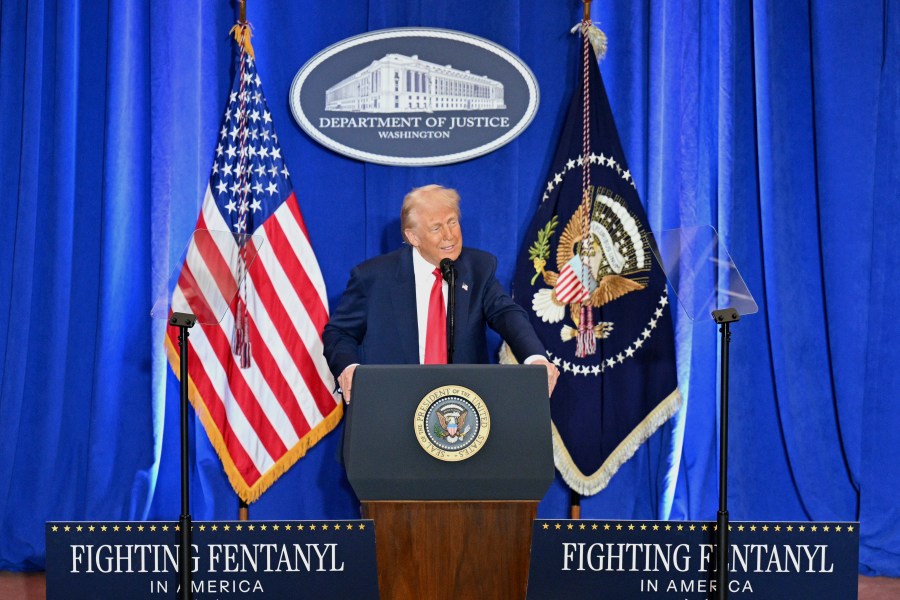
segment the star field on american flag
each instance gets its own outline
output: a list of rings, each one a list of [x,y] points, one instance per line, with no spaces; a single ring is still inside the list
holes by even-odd
[[[288,170],[282,157],[271,115],[267,107],[259,76],[252,58],[246,57],[245,70],[240,79],[240,91],[231,90],[220,132],[210,179],[210,186],[217,205],[234,233],[254,232],[256,225],[263,223],[291,190]],[[246,116],[245,127],[240,126]]]

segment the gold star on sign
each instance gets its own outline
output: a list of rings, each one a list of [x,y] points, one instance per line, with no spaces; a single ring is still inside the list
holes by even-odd
[[[561,524],[560,523],[556,523],[555,525],[555,529],[558,530],[562,529],[561,528]]]
[[[816,532],[818,530],[818,526],[814,525],[812,526],[811,527],[811,531]]]
[[[230,525],[226,524],[222,526],[224,531],[229,531],[230,529]]]
[[[695,531],[696,527],[694,524],[692,524],[689,526],[689,530],[691,531]]]
[[[365,524],[360,523],[358,528],[361,530],[365,529]]]
[[[264,531],[267,529],[267,525],[263,524],[260,527],[261,530]]]
[[[119,531],[120,527],[117,525],[116,524],[113,528],[114,531],[117,532]]]
[[[738,530],[740,531],[744,531],[744,525],[740,524],[742,525],[739,525]]]
[[[155,525],[151,525],[150,527],[150,531],[155,532],[157,528],[157,526]]]
[[[569,523],[567,526],[568,531],[573,529],[573,524]]]
[[[545,522],[542,527],[544,530],[548,530],[549,528],[549,524]]]
[[[80,532],[82,531],[83,527],[80,525],[79,524],[76,528],[77,531]]]
[[[847,531],[849,532],[853,532],[854,530],[854,526],[850,525],[851,526],[847,526]]]
[[[255,525],[251,524],[247,526],[247,528],[249,531],[253,531],[255,529]]]
[[[199,529],[201,532],[205,531],[206,527],[206,525],[202,524],[200,526],[199,524]]]
[[[750,530],[754,532],[756,531],[757,527],[754,523],[752,526],[751,524]]]
[[[57,532],[59,528],[59,527],[55,525],[51,528],[53,532]]]
[[[605,525],[604,523],[604,530],[609,531],[611,528],[610,524],[606,523]]]
[[[634,524],[629,524],[628,527],[629,531],[633,531],[635,528]]]
[[[329,525],[327,524],[323,524],[322,526],[322,530],[327,531],[329,529]]]
[[[841,527],[842,526],[838,525],[834,527],[836,532],[840,532],[841,531]]]
[[[683,526],[684,525],[680,524],[677,527],[678,532],[683,530]]]
[[[143,524],[138,526],[138,531],[143,532],[144,528]]]
[[[95,527],[92,525],[91,524],[88,528],[89,531],[92,532],[94,531]]]
[[[622,526],[621,524],[616,524],[616,530],[621,531],[623,527]]]
[[[828,532],[830,528],[828,527],[830,526],[826,525],[822,527],[824,532]]]
[[[658,524],[654,524],[652,527],[653,531],[657,531],[659,530],[659,526]]]
[[[128,525],[125,528],[126,532],[130,532],[132,528],[132,526]]]
[[[287,524],[286,523],[285,528],[286,531],[290,531],[292,529],[292,525],[291,524]]]
[[[707,524],[703,524],[701,527],[701,530],[704,531],[704,532],[708,530],[708,526]]]
[[[278,531],[279,530],[279,526],[278,524],[274,524],[273,523],[272,528],[274,531]],[[337,529],[337,526],[336,527]]]
[[[310,530],[314,531],[316,530],[316,526],[315,524],[311,524],[310,526]]]
[[[786,528],[788,532],[792,532],[793,531],[793,527],[792,525],[788,525]]]
[[[217,531],[218,527],[216,524],[214,524],[211,526],[211,530],[213,531]]]
[[[671,531],[672,526],[670,524],[666,524],[664,527],[665,530],[667,531]]]
[[[643,523],[642,523],[640,527],[642,531],[646,531],[647,527],[647,525]]]
[[[595,532],[598,528],[598,524],[594,523],[593,525],[592,523],[592,530],[595,530]]]
[[[798,528],[798,529],[800,532],[804,532],[806,528],[804,525],[800,525]]]
[[[239,524],[235,526],[235,528],[237,531],[241,531],[243,529],[243,525]]]
[[[776,532],[780,532],[781,528],[781,526],[780,525],[776,525],[774,528],[774,529]]]
[[[585,530],[586,529],[586,525],[584,523],[580,523],[579,525],[579,529],[581,530]]]

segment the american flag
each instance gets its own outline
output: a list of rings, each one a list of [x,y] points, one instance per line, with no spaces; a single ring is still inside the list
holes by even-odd
[[[198,315],[198,326],[189,331],[189,396],[239,498],[251,503],[339,422],[343,411],[322,352],[322,330],[329,318],[326,291],[282,154],[248,42],[236,56],[235,76],[226,107],[203,204],[171,304],[171,310]],[[166,342],[170,364],[179,374],[178,328],[169,327]],[[216,324],[202,324],[211,307],[230,304],[224,318]],[[231,233],[214,235],[203,231]]]

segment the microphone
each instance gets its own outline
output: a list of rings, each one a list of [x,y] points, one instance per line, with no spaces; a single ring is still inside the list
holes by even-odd
[[[439,267],[441,271],[444,280],[450,282],[451,278],[454,274],[454,269],[453,262],[450,258],[445,258],[440,261]]]

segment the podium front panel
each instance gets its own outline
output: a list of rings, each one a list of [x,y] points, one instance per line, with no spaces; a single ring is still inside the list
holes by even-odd
[[[554,472],[546,368],[539,365],[361,365],[356,369],[353,385],[353,397],[346,416],[343,453],[348,478],[359,499],[365,501],[390,500],[540,500],[553,480]],[[441,460],[424,449],[416,432],[417,412],[429,393],[443,387],[458,387],[473,391],[480,398],[489,414],[489,434],[477,451],[461,460]]]

